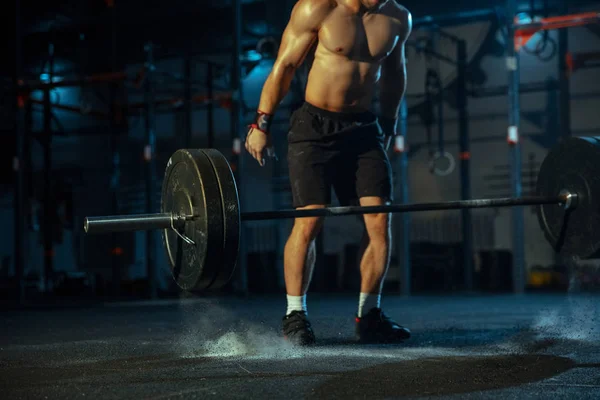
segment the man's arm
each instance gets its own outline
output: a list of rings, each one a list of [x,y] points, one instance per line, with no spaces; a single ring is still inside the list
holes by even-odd
[[[391,54],[383,61],[379,85],[379,101],[380,112],[383,119],[395,120],[399,114],[400,105],[406,90],[406,71],[405,48],[405,43],[412,30],[412,18],[409,11],[403,8],[399,10],[399,19],[401,26],[401,31],[396,45]]]
[[[296,70],[301,65],[317,38],[319,27],[331,10],[332,4],[330,0],[299,0],[293,8],[287,27],[284,31],[277,58],[271,71],[263,87],[259,105],[260,113],[272,114],[288,92]]]

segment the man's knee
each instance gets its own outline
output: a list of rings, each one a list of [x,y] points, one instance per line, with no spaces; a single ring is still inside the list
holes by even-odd
[[[364,217],[366,228],[370,241],[385,241],[389,240],[390,232],[391,215],[386,213],[381,213],[379,214],[368,214],[364,215]]]
[[[294,234],[299,235],[300,237],[308,242],[314,240],[319,233],[322,225],[323,217],[308,217],[304,218],[298,218],[295,220],[293,230]]]

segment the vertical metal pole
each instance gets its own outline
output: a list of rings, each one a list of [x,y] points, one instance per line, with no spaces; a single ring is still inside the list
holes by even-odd
[[[508,141],[510,147],[511,183],[513,197],[520,197],[522,193],[522,165],[519,133],[520,121],[520,95],[519,91],[520,81],[520,64],[519,55],[515,48],[514,40],[515,36],[514,19],[517,13],[517,0],[507,0],[507,26],[508,30],[507,41],[507,65],[509,73],[509,116]],[[513,283],[513,292],[518,293],[525,293],[525,272],[524,217],[523,207],[513,207],[512,212]]]
[[[208,147],[211,148],[215,147],[214,140],[214,134],[215,136],[214,128],[214,83],[213,72],[214,66],[211,62],[207,62],[206,65],[207,70],[206,73],[206,83],[208,98],[208,103],[206,111],[207,113],[207,127]]]
[[[29,241],[29,237],[28,233],[30,224],[30,219],[34,219],[31,210],[31,203],[30,199],[34,191],[33,166],[31,146],[32,142],[32,136],[34,120],[33,108],[33,104],[28,98],[25,102],[25,106],[24,141],[25,141],[24,152],[23,167],[26,175],[25,178],[26,186],[24,187],[25,193],[25,204],[26,208],[24,208],[25,213],[24,217],[25,229],[25,238],[27,238],[27,245]],[[30,96],[31,92],[28,92],[26,96]],[[24,260],[27,260],[27,256],[25,256]]]
[[[53,227],[56,222],[54,216],[56,204],[53,200],[52,189],[51,171],[52,167],[52,153],[51,149],[52,143],[52,119],[51,96],[51,88],[45,87],[43,93],[43,114],[44,126],[43,130],[44,156],[44,170],[43,175],[44,179],[43,212],[44,219],[43,230],[44,258],[44,291],[48,293],[52,291],[53,257],[54,257],[53,242]]]
[[[470,163],[470,144],[467,87],[466,77],[467,71],[467,44],[465,40],[459,40],[457,43],[457,66],[458,70],[457,79],[457,103],[458,115],[460,166],[461,199],[466,200],[471,199],[472,195],[471,190]],[[472,225],[472,214],[470,209],[463,209],[461,212],[461,225],[463,241],[464,263],[464,280],[465,290],[470,291],[474,290],[473,275],[473,257],[474,251]]]
[[[558,111],[559,133],[559,140],[568,138],[572,135],[571,128],[571,104],[570,81],[570,73],[567,62],[567,56],[569,52],[569,39],[568,41],[569,29],[558,29],[558,60],[559,100]],[[568,0],[562,0],[559,9],[561,10],[560,14],[565,15],[569,14]],[[558,265],[564,262],[559,254],[555,254],[555,259]],[[566,278],[571,282],[571,276],[573,272],[571,268],[567,268],[566,272],[569,276]]]
[[[442,82],[440,81],[438,96],[439,101],[438,106],[437,120],[438,122],[438,143],[437,150],[442,157],[445,150],[445,140],[444,135],[445,137],[444,106],[444,90]]]
[[[49,46],[49,75],[48,73],[49,79],[48,77],[49,82],[53,82],[54,80],[54,62],[55,56],[54,51],[55,51],[54,47],[54,43],[50,43]]]
[[[232,72],[231,87],[233,95],[231,121],[231,134],[234,148],[232,160],[235,167],[236,178],[240,197],[240,208],[245,209],[243,202],[244,197],[243,170],[244,154],[242,148],[242,144],[245,136],[242,130],[243,116],[244,112],[243,107],[243,96],[241,55],[242,49],[241,43],[242,35],[242,4],[241,0],[233,0],[232,3],[234,16],[233,21]],[[247,272],[247,253],[245,243],[245,230],[241,229],[240,248],[237,270],[238,271],[237,280],[237,291],[245,295],[248,291]]]
[[[26,194],[28,185],[26,168],[27,166],[25,149],[27,132],[24,126],[25,113],[24,109],[26,100],[24,93],[19,91],[19,81],[22,71],[22,44],[21,21],[21,0],[16,0],[15,21],[15,32],[16,36],[15,49],[15,72],[14,79],[16,114],[15,128],[16,130],[16,156],[14,162],[14,167],[16,174],[14,197],[14,271],[17,288],[17,302],[22,303],[25,301],[23,276],[26,264],[27,230],[26,220],[28,199]]]
[[[569,51],[568,33],[568,29],[558,29],[558,51],[559,73],[559,115],[560,133],[562,137],[566,138],[571,136],[571,109],[569,72],[567,64],[567,55]],[[562,11],[563,15],[568,13],[568,2],[565,0],[562,3]]]
[[[111,204],[111,210],[113,216],[119,214],[118,199],[118,195],[120,180],[120,155],[118,151],[118,140],[115,121],[116,117],[116,89],[112,83],[110,89],[110,132],[110,149],[112,157],[112,167],[110,184]],[[120,256],[116,250],[118,246],[118,234],[112,233],[110,237],[110,245],[111,263],[113,282],[114,295],[118,295],[120,287]]]
[[[437,67],[435,69],[437,74],[438,90],[437,96],[438,98],[438,111],[437,115],[438,125],[438,145],[437,147],[441,157],[443,156],[445,149],[445,142],[444,99],[444,84],[441,77],[439,73],[439,62],[435,62]],[[439,28],[432,33],[433,49],[434,52],[439,52],[440,32]]]
[[[144,151],[144,158],[146,162],[146,213],[155,213],[156,179],[155,173],[156,127],[156,121],[153,73],[155,68],[154,63],[154,49],[152,43],[148,43],[145,47],[146,55],[146,78],[145,82],[146,122],[146,145]],[[150,298],[157,298],[157,293],[155,260],[156,246],[156,232],[149,230],[146,234],[146,262],[149,294]]]
[[[112,215],[119,214],[118,200],[118,196],[120,181],[120,159],[117,127],[117,107],[117,84],[111,83],[109,87],[110,105],[110,143],[112,159],[112,173],[110,185]],[[110,248],[112,267],[113,284],[114,294],[118,295],[120,291],[120,279],[121,257],[116,250],[118,246],[118,235],[114,232],[111,236],[111,244]],[[117,22],[115,5],[111,4],[111,45],[112,49],[111,53],[111,72],[117,72]]]
[[[410,242],[411,222],[410,213],[401,213],[396,215],[396,218],[400,218],[400,224],[395,224],[396,230],[395,238],[396,249],[395,253],[399,263],[400,275],[400,294],[404,296],[410,296],[411,292],[411,265]],[[407,148],[408,123],[408,108],[406,99],[403,99],[400,110],[399,127],[399,134],[402,138],[403,142],[403,149],[398,149],[397,166],[398,182],[400,187],[398,192],[400,204],[406,204],[410,202],[409,189],[409,160]]]
[[[184,147],[189,149],[192,145],[192,123],[193,119],[192,114],[192,54],[191,50],[188,50],[184,59],[184,107],[183,111],[184,115],[184,127],[185,131],[184,138]]]

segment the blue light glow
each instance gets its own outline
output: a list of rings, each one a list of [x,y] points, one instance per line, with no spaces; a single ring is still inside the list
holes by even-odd
[[[260,61],[262,59],[262,55],[258,52],[255,50],[248,50],[244,55],[244,57],[247,61],[254,62]]]
[[[44,83],[51,83],[49,82],[57,83],[62,81],[64,79],[63,78],[55,76],[50,79],[50,74],[48,73],[41,73],[39,77],[40,81]]]

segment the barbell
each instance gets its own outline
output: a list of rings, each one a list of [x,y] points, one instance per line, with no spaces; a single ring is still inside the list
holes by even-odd
[[[600,236],[597,228],[600,222],[600,137],[573,137],[564,140],[547,154],[540,168],[535,195],[515,198],[495,198],[426,203],[336,207],[305,210],[284,210],[240,213],[238,192],[233,173],[227,160],[219,151],[212,149],[178,149],[168,161],[162,187],[161,212],[156,214],[89,217],[84,220],[84,229],[87,234],[159,229],[163,231],[163,240],[173,277],[180,288],[186,291],[201,291],[221,288],[230,280],[235,269],[239,248],[241,221],[341,216],[380,213],[398,213],[441,210],[528,206],[536,206],[538,219],[545,236],[552,247],[558,254],[583,259],[592,258],[600,254]]]

